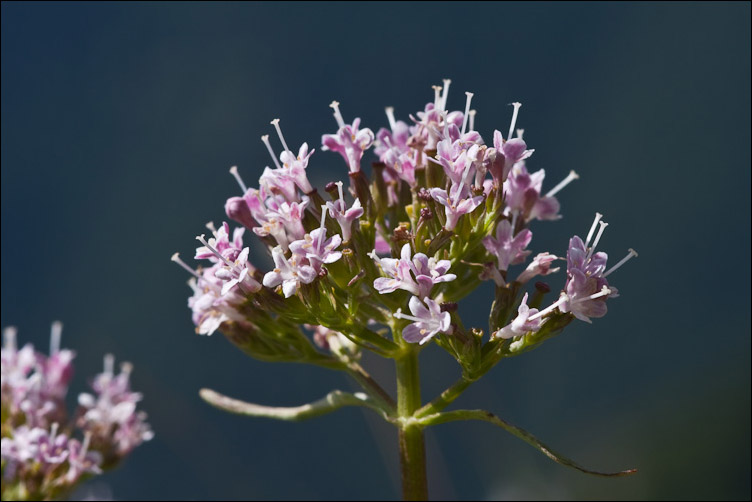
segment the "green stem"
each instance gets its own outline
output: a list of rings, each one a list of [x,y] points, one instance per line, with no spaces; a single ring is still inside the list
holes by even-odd
[[[389,410],[391,415],[394,413],[396,405],[393,399],[358,363],[353,362],[347,365],[347,371],[368,393],[373,398],[382,402],[385,408]]]
[[[455,400],[472,384],[474,380],[469,380],[462,378],[429,403],[417,410],[414,416],[420,418],[440,412]]]
[[[413,421],[402,421],[399,426],[399,442],[402,480],[403,500],[427,500],[427,488],[425,448],[422,427]],[[402,418],[412,417],[414,413],[421,405],[418,359],[418,351],[416,347],[405,344],[403,355],[396,359],[398,398],[398,415]]]

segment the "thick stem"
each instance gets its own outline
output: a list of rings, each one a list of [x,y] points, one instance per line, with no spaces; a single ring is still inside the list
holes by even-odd
[[[399,441],[403,496],[403,500],[427,500],[426,458],[423,432],[421,426],[414,424],[407,425],[403,422],[399,429]],[[413,346],[406,345],[404,354],[396,359],[398,398],[398,415],[404,418],[411,417],[421,404],[418,359],[418,350]]]

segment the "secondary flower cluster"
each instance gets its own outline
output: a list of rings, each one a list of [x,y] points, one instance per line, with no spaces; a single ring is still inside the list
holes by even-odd
[[[131,391],[129,381],[131,366],[124,362],[119,373],[115,373],[113,356],[106,355],[104,371],[92,380],[92,393],[81,393],[78,398],[79,407],[71,418],[66,410],[65,399],[73,373],[74,352],[60,348],[62,325],[57,321],[52,327],[49,356],[36,351],[30,343],[18,350],[15,327],[4,329],[2,352],[2,500],[47,500],[64,496],[82,480],[115,465],[140,444],[153,436],[144,412],[136,411],[137,404],[142,398],[141,394]]]
[[[510,267],[525,264],[531,254],[531,222],[560,219],[558,193],[579,176],[573,171],[554,187],[544,192],[545,170],[529,172],[526,163],[533,154],[517,125],[521,104],[512,102],[512,116],[506,135],[495,129],[490,146],[475,129],[475,110],[471,109],[472,93],[466,93],[465,110],[448,110],[449,79],[442,86],[434,86],[434,99],[406,121],[396,119],[393,107],[385,109],[389,125],[375,134],[357,118],[347,123],[336,100],[331,103],[337,131],[322,136],[322,149],[340,154],[348,168],[349,195],[340,180],[325,186],[331,200],[325,200],[310,184],[306,173],[314,151],[304,142],[296,155],[288,146],[277,118],[272,122],[283,151],[277,156],[268,136],[261,137],[274,165],[264,169],[257,187],[247,187],[236,167],[230,169],[242,191],[225,202],[226,217],[242,226],[232,232],[227,222],[217,229],[210,223],[211,237],[200,236],[195,258],[207,264],[194,270],[175,254],[172,258],[193,276],[190,283],[194,293],[189,302],[197,332],[208,335],[219,329],[253,356],[277,360],[306,360],[326,345],[324,332],[338,333],[338,339],[388,355],[404,342],[423,345],[434,339],[458,359],[466,373],[485,371],[501,357],[532,346],[558,332],[574,317],[585,321],[605,315],[607,300],[617,295],[605,278],[636,253],[631,250],[625,259],[606,271],[606,253],[594,252],[606,225],[598,214],[585,241],[573,236],[566,252],[566,280],[557,300],[540,309],[549,285],[538,282],[534,292],[524,291],[531,279],[560,271],[558,256],[549,252],[537,253],[515,277],[510,275]],[[467,344],[481,346],[481,331],[464,329],[455,304],[484,280],[492,280],[496,287],[490,318],[490,335],[485,343],[498,345],[498,350],[467,350]],[[255,234],[272,257],[273,269],[263,273],[249,262],[250,250],[242,241],[246,229]],[[363,167],[363,159],[371,147],[376,157],[368,176]],[[311,331],[318,343],[310,344]]]

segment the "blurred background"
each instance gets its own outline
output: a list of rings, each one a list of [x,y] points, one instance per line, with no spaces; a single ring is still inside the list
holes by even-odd
[[[592,325],[578,323],[534,352],[503,362],[456,403],[458,407],[485,408],[532,432],[553,447],[589,467],[604,470],[637,467],[641,472],[626,479],[595,479],[558,465],[490,424],[465,422],[439,426],[428,431],[430,493],[437,499],[750,499],[750,3],[457,3],[352,4],[2,3],[2,236],[1,323],[19,326],[19,340],[46,350],[50,322],[64,320],[63,345],[78,351],[74,395],[101,366],[101,356],[109,351],[135,364],[134,387],[141,392],[157,438],[137,449],[125,463],[78,494],[123,499],[392,499],[400,497],[395,431],[359,409],[348,409],[299,425],[233,416],[206,406],[196,394],[201,386],[262,404],[297,405],[320,397],[333,388],[351,389],[344,377],[318,368],[264,363],[247,358],[220,336],[196,336],[187,306],[187,274],[168,260],[175,250],[190,258],[206,222],[224,220],[223,201],[239,191],[227,168],[235,164],[250,185],[270,162],[259,136],[273,133],[269,120],[279,117],[289,144],[320,146],[320,136],[337,128],[327,104],[337,98],[347,121],[358,115],[374,131],[387,124],[383,106],[392,105],[402,120],[432,99],[431,85],[451,77],[450,109],[463,109],[466,89],[475,93],[476,127],[489,142],[494,128],[507,131],[513,101],[523,102],[518,124],[535,153],[527,166],[546,169],[549,188],[574,168],[582,177],[560,194],[563,220],[534,224],[532,250],[564,254],[569,236],[586,233],[596,210],[610,223],[600,248],[619,260],[631,246],[641,255],[612,277],[622,296],[609,302],[609,314]],[[460,376],[456,364],[435,345],[423,352],[423,396],[429,399]],[[307,172],[315,185],[346,178],[346,167],[337,154],[316,151]],[[488,284],[461,306],[465,323],[484,327],[492,293]],[[370,358],[365,365],[391,386],[392,367]],[[266,264],[256,243],[256,262]]]

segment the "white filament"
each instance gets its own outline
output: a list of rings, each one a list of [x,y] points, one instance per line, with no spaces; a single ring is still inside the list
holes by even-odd
[[[606,277],[619,268],[633,257],[637,257],[638,253],[634,250],[630,248],[627,256],[626,256],[602,275]]]
[[[512,103],[512,104],[514,108],[513,114],[508,134],[508,136],[507,140],[511,140],[512,139],[512,135],[514,132],[517,119],[519,110],[520,106],[521,108],[521,103],[517,102]]]
[[[238,172],[237,166],[232,166],[229,171],[235,178],[244,194],[247,190],[247,188],[245,184],[240,176]]]
[[[547,193],[546,193],[545,197],[550,197],[556,194],[574,180],[579,179],[579,176],[573,169],[564,180],[563,180]]]
[[[276,167],[280,170],[281,167],[277,158],[270,144],[269,137],[268,135],[263,135],[261,138],[262,142],[266,145],[268,151],[274,162]]]

